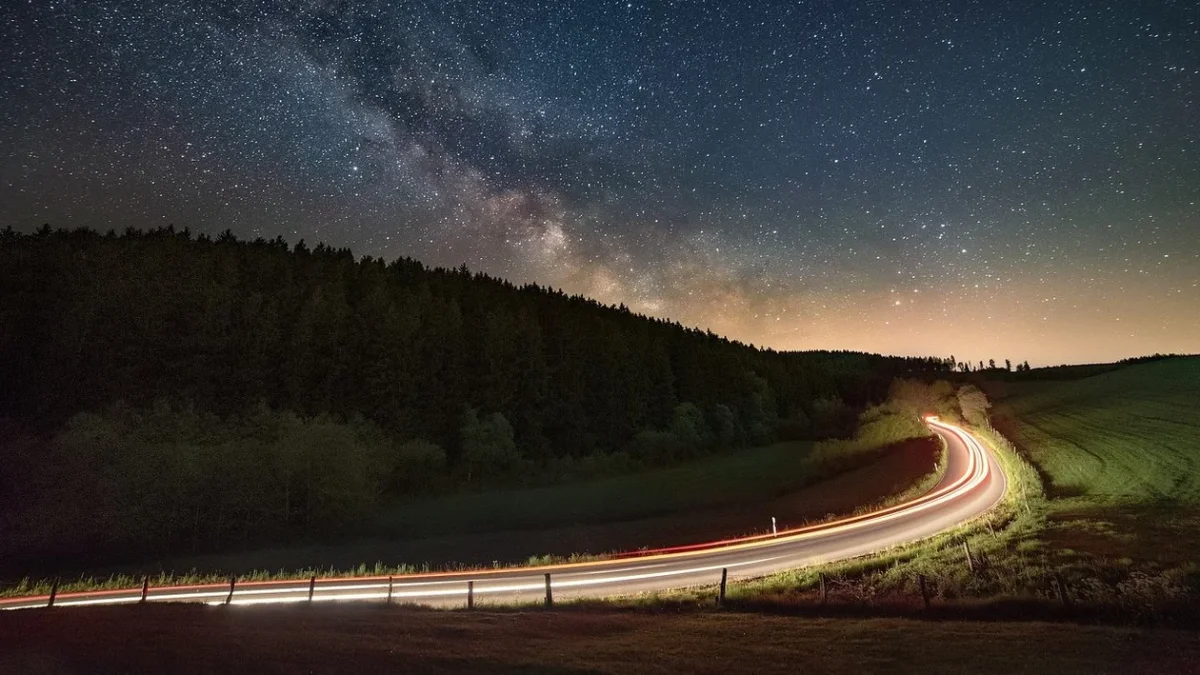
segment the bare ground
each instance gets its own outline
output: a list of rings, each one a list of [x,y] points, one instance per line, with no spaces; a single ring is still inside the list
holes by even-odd
[[[442,612],[367,605],[321,605],[309,607],[222,607],[153,605],[0,612],[0,672],[43,674],[108,673],[295,673],[401,672],[700,673],[750,672],[763,673],[957,672],[1026,673],[1200,673],[1200,634],[1180,631],[1031,622],[975,622],[898,619],[821,619],[720,612],[662,612],[571,609],[521,612]]]

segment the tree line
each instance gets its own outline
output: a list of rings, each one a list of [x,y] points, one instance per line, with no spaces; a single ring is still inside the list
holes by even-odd
[[[979,361],[977,367],[968,361],[957,361],[955,356],[951,355],[945,362],[947,371],[964,373],[979,372],[1028,372],[1032,370],[1028,361],[1014,365],[1010,359],[1003,360],[1003,365],[998,365],[996,359],[989,359],[986,364],[983,360]]]

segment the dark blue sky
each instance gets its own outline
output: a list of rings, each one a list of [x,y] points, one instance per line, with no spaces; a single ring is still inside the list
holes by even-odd
[[[1151,351],[1200,351],[1200,46],[1200,9],[1192,2],[562,2],[193,2],[40,0],[4,4],[0,22],[0,224],[110,227],[166,225],[349,246],[359,255],[412,255],[432,264],[469,266],[518,281],[536,281],[779,348],[837,348],[1051,362],[1104,359]]]

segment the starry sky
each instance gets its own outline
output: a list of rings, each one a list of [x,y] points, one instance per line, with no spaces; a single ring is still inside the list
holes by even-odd
[[[1154,352],[1200,352],[1200,6],[1190,1],[761,1],[561,2],[328,0],[11,0],[0,7],[0,225],[121,228],[165,225],[350,247],[358,255],[413,256],[431,265],[467,266],[520,283],[534,281],[777,349],[830,348],[1051,364],[1098,361]]]

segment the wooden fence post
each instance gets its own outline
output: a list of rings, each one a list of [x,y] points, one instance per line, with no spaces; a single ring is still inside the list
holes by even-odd
[[[553,597],[551,587],[551,573],[545,573],[545,606],[549,607],[553,606]]]
[[[474,581],[468,581],[467,590],[467,609],[470,610],[474,608]]]
[[[57,577],[53,581],[48,600],[47,607],[53,607],[55,603],[60,581]]]
[[[822,605],[825,605],[827,601],[827,589],[825,575],[821,572],[819,575],[819,583],[821,602]]]
[[[231,602],[235,590],[236,576],[231,576],[230,579],[229,593],[228,594],[224,604],[228,606]]]
[[[1065,581],[1060,574],[1055,573],[1054,578],[1055,587],[1060,600],[1064,607],[1070,607],[1071,603]]]
[[[928,590],[926,576],[922,574],[923,575],[919,575],[919,585],[925,609],[930,610],[931,606],[930,596]]]
[[[139,603],[145,603],[147,599],[149,587],[149,578],[147,574],[143,579],[143,581]]]
[[[386,604],[391,604],[392,600],[393,590],[393,581],[394,577],[389,574],[388,589],[386,601]]]
[[[717,602],[717,606],[720,607],[724,606],[727,588],[727,568],[722,568],[722,572],[721,577]]]

